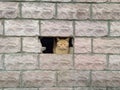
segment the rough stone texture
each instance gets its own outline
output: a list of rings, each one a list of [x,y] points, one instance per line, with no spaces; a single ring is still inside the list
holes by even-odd
[[[11,54],[13,55],[9,54],[11,55],[7,54],[9,55],[5,55],[5,63],[4,61],[6,69],[9,70],[23,70],[36,69],[38,68],[37,54]]]
[[[73,62],[72,59],[73,58],[72,55],[67,54],[65,55],[50,54],[41,54],[40,57],[40,68],[43,69],[55,70],[59,70],[72,69]]]
[[[0,18],[15,18],[19,16],[19,3],[15,2],[0,2]]]
[[[54,17],[55,13],[55,4],[51,3],[22,3],[22,17],[27,18],[37,18],[46,19],[50,19]]]
[[[14,36],[34,36],[39,35],[39,22],[35,20],[6,20],[5,23],[5,35]]]
[[[98,38],[99,39],[94,39],[93,42],[93,51],[96,53],[120,53],[120,41],[119,43],[120,39],[118,38],[106,38],[102,39]]]
[[[50,87],[55,86],[55,72],[49,71],[28,71],[24,72],[22,76],[23,80],[23,86],[26,87]]]
[[[5,88],[7,89],[3,89],[6,90],[39,90],[36,88]]]
[[[58,14],[57,18],[62,19],[86,19],[90,18],[90,13],[89,9],[90,5],[88,4],[72,4],[68,3],[70,4],[66,3],[68,4],[63,3],[62,4],[58,4],[58,12],[57,16]]]
[[[118,87],[120,82],[120,72],[118,71],[96,71],[92,73],[92,86],[97,86],[108,87],[106,86]]]
[[[120,0],[110,0],[110,2],[120,2]]]
[[[79,88],[75,88],[74,90],[91,90],[87,87],[77,87]]]
[[[97,55],[93,54],[95,55],[75,55],[75,68],[81,70],[104,70],[106,67],[106,56],[104,55]]]
[[[0,70],[3,69],[3,60],[2,56],[4,55],[0,54]]]
[[[79,2],[107,2],[107,0],[74,0],[72,1]]]
[[[120,19],[120,5],[118,4],[94,4],[93,7],[93,19],[117,19],[115,20]]]
[[[120,36],[120,28],[119,30],[120,26],[120,22],[111,22],[111,23],[110,36]]]
[[[108,32],[107,22],[102,22],[94,21],[96,22],[92,21],[78,21],[76,22],[76,26],[75,35],[78,36],[106,36]]]
[[[4,34],[3,33],[3,25],[1,19],[0,21],[0,35]]]
[[[43,1],[47,1],[58,2],[70,2],[72,0],[40,0]]]
[[[98,87],[93,87],[89,90],[108,90],[106,88]]]
[[[75,53],[90,53],[91,51],[91,39],[87,38],[75,38],[75,44],[74,45],[75,49]]]
[[[110,87],[110,88],[107,89],[110,90],[120,90],[119,86],[118,88],[114,88]]]
[[[14,37],[16,38],[12,37],[0,37],[0,53],[7,53],[16,52],[20,52],[21,45],[20,47],[21,44],[20,43],[20,38]]]
[[[26,37],[24,38],[23,39],[23,51],[26,52],[40,52],[41,54],[42,50],[42,46],[40,40],[39,41],[38,37]]]
[[[61,86],[70,86],[68,87],[77,86],[88,86],[89,82],[89,72],[87,71],[62,71],[58,73],[58,85]]]
[[[19,79],[19,75],[20,73],[19,72],[7,71],[4,71],[0,72],[0,87],[18,87],[19,85],[19,81],[20,83]]]
[[[112,70],[120,70],[120,56],[118,55],[110,55],[109,60],[109,69]]]
[[[73,29],[72,22],[70,21],[59,21],[53,20],[51,21],[42,21],[41,24],[41,35],[44,36],[72,36],[73,34]]]
[[[72,90],[74,89],[70,88],[58,87],[59,88],[56,87],[52,88],[41,88],[38,90]]]

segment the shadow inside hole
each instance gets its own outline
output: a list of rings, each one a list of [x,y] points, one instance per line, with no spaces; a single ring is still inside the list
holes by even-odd
[[[54,43],[57,42],[57,37],[39,37],[43,48],[44,46],[46,49],[42,52],[45,53],[53,53]],[[69,47],[73,47],[73,38],[71,37],[68,38],[70,38],[69,43]],[[58,37],[61,39],[63,38],[63,39],[68,37]]]

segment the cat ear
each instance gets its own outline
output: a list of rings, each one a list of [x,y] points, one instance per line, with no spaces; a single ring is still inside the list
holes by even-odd
[[[66,38],[66,41],[69,41],[70,38]]]

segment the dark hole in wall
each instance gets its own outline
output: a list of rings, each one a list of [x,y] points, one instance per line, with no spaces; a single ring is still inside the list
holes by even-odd
[[[53,49],[54,43],[57,39],[58,37],[43,37],[39,37],[40,40],[43,48],[44,47],[47,49],[43,50],[43,53],[53,53]],[[69,43],[69,47],[73,47],[73,43],[72,42],[73,38],[71,37],[69,37],[70,38]],[[59,37],[59,38],[63,39],[61,38],[66,38],[68,37]]]

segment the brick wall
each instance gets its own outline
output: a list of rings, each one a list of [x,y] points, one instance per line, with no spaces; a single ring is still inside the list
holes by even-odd
[[[120,0],[0,0],[0,90],[120,90],[120,20]],[[74,50],[73,54],[60,55],[52,54],[46,54],[42,53],[42,46],[38,37],[40,36],[47,36],[51,37],[60,36],[69,36],[74,38]]]

